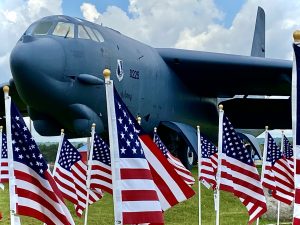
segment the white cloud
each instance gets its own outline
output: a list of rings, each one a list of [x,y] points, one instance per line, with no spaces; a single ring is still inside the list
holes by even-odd
[[[35,21],[45,16],[56,14],[61,14],[62,10],[61,6],[62,0],[4,0],[1,2],[0,13],[0,72],[1,76],[0,79],[0,83],[8,81],[11,75],[9,64],[9,56],[11,51],[15,45],[17,41],[30,24]]]
[[[100,15],[97,10],[95,6],[96,5],[94,5],[87,3],[83,3],[80,8],[82,10],[84,18],[85,18],[90,21],[93,22],[95,22],[100,16]]]
[[[106,11],[102,13],[98,12],[92,4],[85,3],[81,8],[84,17],[89,20],[100,23],[118,30],[124,34],[141,41],[156,47],[172,47],[193,49],[198,50],[219,52],[248,55],[250,54],[257,8],[260,4],[265,10],[266,14],[266,56],[272,58],[291,58],[292,52],[291,44],[292,42],[292,33],[300,23],[297,19],[300,14],[300,0],[291,0],[287,2],[283,0],[276,0],[272,1],[264,0],[247,0],[239,12],[235,17],[231,26],[227,28],[222,25],[222,19],[224,19],[224,13],[218,9],[213,0],[178,0],[166,1],[154,0],[150,1],[136,0],[130,0],[128,10],[130,15],[118,7],[112,6],[107,7]]]
[[[206,28],[207,24],[213,23],[216,20],[220,20],[223,18],[223,14],[215,5],[213,0],[203,0],[199,1],[193,0],[178,0],[166,1],[154,0],[150,1],[136,0],[130,0],[128,9],[130,13],[128,16],[126,12],[119,8],[114,6],[109,6],[104,13],[98,13],[99,17],[92,21],[100,23],[118,30],[124,34],[145,42],[154,46],[174,46],[181,31],[187,28],[196,31],[200,31]],[[87,8],[89,8],[93,5],[85,3],[81,9],[85,18],[89,19]],[[85,6],[90,5],[90,7]]]

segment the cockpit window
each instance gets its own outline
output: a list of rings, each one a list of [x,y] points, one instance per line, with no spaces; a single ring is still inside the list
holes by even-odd
[[[86,39],[90,39],[90,38],[87,32],[82,25],[79,25],[78,28],[78,38]]]
[[[90,27],[84,26],[86,30],[91,38],[93,40],[97,42],[99,42],[97,38]]]
[[[100,42],[104,42],[104,38],[103,37],[98,30],[94,29],[93,30],[94,32]]]
[[[37,25],[34,29],[32,33],[34,35],[45,35],[47,34],[49,30],[52,25],[52,22],[48,21],[43,21],[45,22],[41,22],[38,24]]]
[[[62,22],[58,22],[53,32],[53,35],[59,36],[63,37],[74,38],[74,24],[70,23]]]

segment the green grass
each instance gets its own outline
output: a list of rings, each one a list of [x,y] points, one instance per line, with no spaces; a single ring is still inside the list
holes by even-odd
[[[237,198],[226,192],[221,192],[221,199],[220,204],[221,208],[220,213],[220,225],[246,225],[248,221],[248,215],[245,208]],[[194,197],[168,210],[165,214],[165,225],[198,225],[198,195],[195,195]],[[113,224],[113,208],[112,197],[107,193],[100,201],[94,204],[89,207],[89,225],[109,225]],[[203,185],[201,190],[202,198],[202,225],[215,225],[215,216],[212,190],[208,190]],[[8,190],[7,185],[5,191],[0,191],[0,209],[5,217],[0,221],[0,225],[10,225],[9,214],[9,205]],[[21,217],[21,221],[23,225],[41,225],[41,222],[28,217]],[[75,216],[74,208],[72,204],[68,204],[68,208],[69,208],[77,225],[83,225],[83,218],[81,219]],[[275,221],[261,219],[260,225],[275,224]],[[197,194],[198,189],[198,182],[193,187],[193,188]],[[195,167],[192,172],[196,178],[197,176],[197,170]]]

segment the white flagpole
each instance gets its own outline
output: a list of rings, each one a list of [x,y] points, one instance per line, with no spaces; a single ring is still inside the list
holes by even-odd
[[[114,94],[113,85],[113,81],[109,79],[111,74],[110,70],[106,69],[102,72],[105,78],[106,94],[107,110],[108,124],[109,132],[110,154],[111,158],[112,180],[113,193],[114,211],[114,217],[115,219],[114,224],[117,225],[123,224],[122,211],[122,201],[120,189],[119,190],[120,184],[120,165],[119,148],[117,140],[118,140],[118,137],[116,124],[117,120],[115,112]]]
[[[223,137],[223,115],[224,117],[223,105],[219,105],[219,123],[218,142],[218,164],[217,177],[217,181],[216,205],[216,225],[219,225],[220,215],[220,192],[219,187],[220,189],[221,168],[221,157],[222,153]]]
[[[7,143],[8,165],[9,175],[9,183],[10,203],[10,211],[11,225],[17,225],[21,224],[20,219],[19,217],[15,215],[16,212],[17,196],[15,192],[15,178],[14,174],[13,157],[12,139],[11,130],[11,99],[9,95],[9,87],[4,85],[3,89],[4,93],[5,107],[6,127]]]
[[[265,129],[265,133],[264,148],[262,162],[261,180],[261,184],[263,179],[265,168],[265,166],[267,154],[268,138],[268,126],[266,126]],[[257,220],[256,225],[259,225],[259,218],[257,218]]]
[[[0,126],[0,180],[1,182],[1,170],[2,156],[2,139],[3,131],[2,133],[3,129],[3,126]],[[0,182],[0,189],[4,190],[4,185]]]
[[[92,165],[92,161],[94,146],[94,140],[95,130],[96,124],[94,123],[92,124],[91,135],[91,139],[88,139],[89,141],[87,150],[88,161],[88,163],[87,168],[88,166],[87,173],[87,183],[86,181],[87,187],[86,205],[85,210],[85,216],[84,225],[87,225],[88,214],[90,189],[91,170]],[[90,148],[90,151],[88,151],[89,150]]]
[[[57,167],[60,154],[64,138],[64,129],[61,129],[61,138],[59,143],[57,152],[56,157],[55,164],[54,162],[54,167],[52,172],[52,176],[54,177],[56,172]]]
[[[198,201],[198,207],[199,213],[198,211],[199,221],[199,225],[201,225],[202,221],[201,215],[202,211],[201,206],[201,184],[200,180],[201,170],[201,159],[202,155],[201,146],[200,129],[200,126],[197,126],[197,138],[198,144],[197,148],[198,152],[197,151],[198,157],[198,196],[199,194]]]

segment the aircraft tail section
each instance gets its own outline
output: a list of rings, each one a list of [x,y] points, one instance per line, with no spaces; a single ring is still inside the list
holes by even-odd
[[[264,8],[258,7],[257,15],[256,20],[255,28],[254,33],[252,45],[251,56],[258,57],[265,57],[265,13],[263,9]]]

